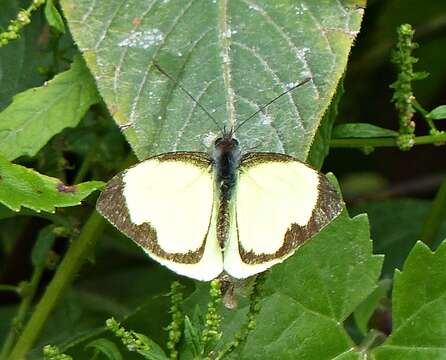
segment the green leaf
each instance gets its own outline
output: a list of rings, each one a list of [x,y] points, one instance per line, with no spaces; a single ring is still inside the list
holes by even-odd
[[[167,360],[169,359],[166,355],[161,347],[155,342],[148,337],[143,334],[135,333],[139,340],[145,344],[149,346],[149,350],[137,350],[137,352],[143,356],[145,358],[151,360]]]
[[[85,346],[87,348],[93,348],[96,355],[100,353],[104,355],[107,359],[112,360],[121,360],[122,356],[117,346],[113,342],[109,340],[104,338],[100,338],[93,341],[92,341]]]
[[[378,287],[361,303],[355,311],[353,315],[356,323],[359,329],[363,335],[366,335],[368,331],[368,323],[372,315],[379,305],[382,299],[385,298],[391,286],[392,282],[390,279],[383,279],[378,283]]]
[[[430,211],[432,202],[424,200],[414,199],[393,199],[395,200],[373,201],[351,209],[352,214],[356,214],[366,212],[369,217],[371,225],[371,232],[373,241],[374,253],[385,254],[383,269],[383,273],[392,276],[395,268],[401,268],[407,256],[421,234],[423,225],[423,219],[426,219]],[[446,236],[446,219],[445,219],[435,240],[435,245],[438,245]]]
[[[446,348],[445,344],[446,332],[446,285],[446,241],[441,245],[434,254],[429,248],[419,241],[413,249],[404,265],[403,271],[396,271],[395,275],[392,304],[393,314],[393,331],[391,335],[382,346],[376,348],[373,352],[376,360],[398,359],[411,360],[425,359],[438,360],[446,358]]]
[[[186,348],[191,351],[194,359],[199,357],[202,353],[202,345],[199,331],[191,322],[188,316],[185,316],[184,323],[184,333]]]
[[[206,150],[224,126],[234,126],[295,83],[310,77],[310,82],[285,96],[247,123],[236,134],[243,148],[286,153],[305,160],[321,119],[335,92],[337,84],[344,71],[351,45],[359,29],[363,10],[355,5],[363,1],[348,1],[328,0],[323,2],[282,0],[253,2],[249,0],[188,1],[180,0],[125,3],[117,0],[95,3],[94,7],[87,1],[62,0],[61,4],[72,33],[97,81],[101,93],[117,123],[123,130],[138,158],[176,150]],[[155,68],[151,61],[156,61],[163,69],[182,84],[216,119],[218,126],[173,82]]]
[[[341,215],[298,251],[292,258],[273,268],[267,280],[266,289],[271,294],[263,300],[262,309],[256,320],[257,326],[248,338],[247,343],[243,350],[242,357],[246,359],[264,359],[268,358],[295,359],[336,359],[349,353],[354,345],[341,324],[354,310],[376,287],[376,281],[379,276],[382,262],[381,256],[372,255],[367,216],[361,215],[351,219],[344,211]]]
[[[65,33],[65,26],[62,17],[53,2],[53,0],[48,0],[46,1],[45,10],[45,16],[48,22],[48,23],[52,29],[59,33]]]
[[[55,207],[63,207],[79,205],[82,199],[86,198],[92,192],[102,187],[105,183],[98,181],[91,181],[72,186],[65,185],[58,179],[43,175],[31,169],[18,165],[9,162],[0,156],[0,202],[15,211],[19,211],[22,206],[37,211],[55,212]]]
[[[446,105],[441,105],[432,110],[427,116],[431,119],[435,120],[446,119]]]
[[[398,132],[392,130],[379,127],[371,124],[365,123],[348,123],[338,125],[334,128],[332,134],[333,138],[364,138],[387,137],[394,137],[398,136]]]
[[[44,77],[37,71],[37,67],[47,58],[47,54],[40,53],[41,45],[40,38],[44,24],[40,16],[33,16],[31,23],[24,27],[20,34],[20,41],[11,41],[8,45],[1,48],[0,53],[0,111],[4,109],[11,101],[13,95],[28,88],[40,85],[44,81]],[[12,0],[1,2],[0,21],[0,29],[6,29],[11,19],[14,19],[22,8],[29,5],[22,1]]]
[[[31,257],[32,263],[34,267],[44,267],[46,263],[49,252],[52,248],[56,238],[54,232],[54,225],[48,225],[40,231],[35,244],[32,251]]]
[[[338,85],[338,87],[334,97],[331,103],[323,117],[319,128],[316,134],[308,156],[307,162],[320,170],[325,159],[329,152],[333,126],[337,117],[339,104],[344,93],[343,78],[342,78]]]
[[[67,127],[73,127],[77,125],[91,105],[99,101],[94,82],[81,59],[77,58],[72,65],[71,69],[60,74],[41,87],[27,90],[15,96],[11,105],[0,113],[0,154],[11,160],[23,155],[34,156],[48,141],[52,137]]]

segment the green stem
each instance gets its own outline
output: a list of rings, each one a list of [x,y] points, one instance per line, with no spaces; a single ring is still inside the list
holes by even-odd
[[[40,301],[37,305],[30,319],[12,351],[9,360],[22,360],[33,345],[39,335],[49,316],[59,300],[90,253],[97,240],[103,228],[104,222],[102,218],[97,212],[93,212],[84,226],[78,239],[72,242],[70,247]]]
[[[93,158],[97,151],[97,144],[93,145],[87,154],[84,158],[78,171],[77,172],[73,182],[73,184],[77,184],[83,181],[90,167],[90,164]]]
[[[436,128],[434,124],[432,119],[429,116],[429,112],[422,107],[417,100],[414,99],[412,102],[413,105],[416,110],[421,114],[431,130],[435,130],[436,132]]]
[[[0,284],[0,291],[9,292],[14,292],[18,295],[20,291],[18,286],[12,285]]]
[[[436,195],[429,213],[423,225],[422,231],[420,237],[422,241],[426,244],[431,247],[432,246],[438,232],[439,228],[444,220],[446,215],[446,177],[442,183]]]
[[[44,269],[45,268],[41,266],[35,268],[30,282],[26,287],[20,304],[18,309],[17,314],[12,320],[10,329],[2,348],[0,355],[0,359],[7,359],[10,352],[15,342],[17,337],[21,330],[26,317],[28,313],[37,288],[40,282]]]
[[[330,147],[335,148],[350,148],[373,147],[397,147],[397,138],[389,137],[384,138],[348,138],[332,139],[330,142]],[[446,133],[440,133],[442,134],[433,135],[419,136],[414,138],[414,145],[420,145],[433,144],[440,143],[446,141]]]

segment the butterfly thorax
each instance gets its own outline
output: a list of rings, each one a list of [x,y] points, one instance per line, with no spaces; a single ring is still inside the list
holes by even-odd
[[[224,248],[229,230],[228,208],[229,208],[236,182],[237,170],[239,165],[241,153],[238,141],[233,137],[232,131],[224,132],[223,136],[215,141],[215,145],[213,157],[216,173],[216,185],[219,195],[219,205],[217,225],[217,235],[221,247]]]

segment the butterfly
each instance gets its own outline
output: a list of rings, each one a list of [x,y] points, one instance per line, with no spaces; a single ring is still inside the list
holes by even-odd
[[[342,202],[337,192],[324,175],[303,162],[285,154],[264,152],[254,152],[242,153],[239,142],[234,135],[236,129],[231,128],[222,131],[221,136],[215,140],[212,156],[202,152],[179,151],[153,156],[118,174],[109,181],[97,201],[97,210],[111,223],[140,246],[150,257],[178,274],[204,281],[211,280],[225,273],[239,280],[264,271],[292,255],[300,246],[334,219],[342,211]],[[251,118],[283,94],[282,93],[243,122]],[[307,80],[292,88],[303,85]]]

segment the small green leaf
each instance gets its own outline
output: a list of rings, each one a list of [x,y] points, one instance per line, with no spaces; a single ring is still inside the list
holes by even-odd
[[[185,316],[184,325],[184,331],[186,346],[192,353],[194,357],[195,358],[199,358],[201,356],[202,352],[202,345],[200,337],[200,333],[191,322],[188,316]]]
[[[145,335],[139,333],[133,332],[134,336],[135,334],[139,340],[149,347],[149,350],[138,350],[136,351],[147,359],[152,360],[167,360],[169,359],[161,347],[154,341]]]
[[[376,288],[358,307],[355,311],[353,315],[356,323],[359,329],[363,335],[367,334],[368,330],[368,323],[375,310],[379,305],[380,301],[385,298],[390,288],[392,283],[390,279],[382,279],[378,284]]]
[[[446,241],[433,253],[424,243],[418,242],[414,247],[404,265],[403,271],[396,271],[395,276],[392,302],[393,316],[393,330],[391,335],[382,346],[376,347],[372,353],[376,360],[391,360],[395,359],[414,360],[424,359],[435,360],[446,359],[446,353],[445,341],[446,337]]]
[[[431,119],[436,120],[446,119],[446,105],[441,105],[432,110],[427,116]]]
[[[99,97],[93,80],[83,62],[80,58],[76,58],[70,69],[58,75],[41,87],[27,90],[15,96],[11,105],[0,113],[0,153],[10,161],[24,155],[34,156],[48,141],[52,137],[67,127],[73,127],[77,125],[91,105],[99,101]]]
[[[122,356],[116,344],[109,340],[104,338],[102,338],[92,341],[85,346],[85,348],[90,348],[94,349],[95,355],[100,353],[104,355],[107,359],[112,360],[121,360]]]
[[[365,123],[349,123],[337,125],[333,130],[332,138],[364,138],[387,137],[394,137],[398,136],[398,132],[392,130],[379,127],[371,124]]]
[[[56,7],[53,2],[53,0],[47,0],[44,13],[50,27],[54,30],[59,33],[65,33],[65,26],[61,15]]]
[[[0,156],[0,202],[15,211],[19,211],[22,206],[37,211],[55,212],[55,207],[66,207],[79,205],[81,201],[94,191],[102,187],[105,183],[98,181],[92,181],[70,186],[65,185],[58,179],[43,175],[31,169],[19,165],[13,164]]]
[[[54,225],[48,225],[40,231],[35,244],[32,251],[31,257],[33,266],[36,267],[45,267],[49,251],[51,250],[56,238],[54,232]]]

